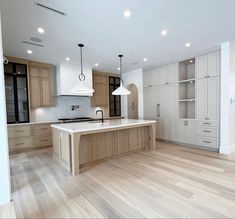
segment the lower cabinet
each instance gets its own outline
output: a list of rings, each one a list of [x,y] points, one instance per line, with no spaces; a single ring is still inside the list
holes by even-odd
[[[194,120],[183,119],[179,119],[178,124],[178,142],[188,144],[195,145],[196,143],[196,121]]]
[[[52,140],[50,123],[44,123],[46,124],[41,124],[13,125],[9,125],[8,128],[8,134],[9,150],[10,152],[26,150],[27,149],[40,147],[51,146],[52,144]]]
[[[214,149],[218,149],[219,147],[219,135],[220,137],[219,128],[219,122],[217,121],[199,120],[197,122],[197,145],[208,148]]]

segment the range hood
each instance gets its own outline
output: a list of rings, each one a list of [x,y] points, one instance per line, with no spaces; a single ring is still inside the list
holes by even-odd
[[[56,66],[56,81],[57,89],[56,87],[57,92],[57,96],[85,96],[83,97],[93,96],[93,94],[89,93],[80,94],[78,95],[71,92],[71,88],[75,87],[77,84],[79,79],[78,78],[78,74],[80,70],[80,66],[79,64],[75,64],[68,62],[70,63],[61,63],[60,65]],[[85,65],[84,70],[84,72],[86,76],[86,83],[91,87],[93,87],[92,78],[92,68],[86,67]]]

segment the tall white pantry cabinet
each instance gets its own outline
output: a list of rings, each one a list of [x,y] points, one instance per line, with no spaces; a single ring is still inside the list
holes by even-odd
[[[217,51],[177,63],[167,65],[144,71],[144,115],[145,119],[157,119],[157,138],[160,139],[190,145],[194,145],[217,150],[219,147],[219,124],[220,84],[220,51]]]

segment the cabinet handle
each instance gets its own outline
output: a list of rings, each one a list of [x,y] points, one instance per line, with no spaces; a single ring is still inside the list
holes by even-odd
[[[205,143],[211,143],[211,141],[202,141]]]
[[[24,143],[17,143],[16,146],[24,145]]]
[[[208,125],[212,124],[210,123],[205,122],[202,124]]]
[[[207,130],[203,130],[203,132],[211,133],[211,131]]]
[[[16,133],[21,133],[25,131],[22,130],[15,130]]]
[[[152,87],[152,85],[149,85],[149,87]]]
[[[40,142],[48,142],[50,140],[40,140]]]
[[[50,128],[40,128],[40,130],[48,130]]]

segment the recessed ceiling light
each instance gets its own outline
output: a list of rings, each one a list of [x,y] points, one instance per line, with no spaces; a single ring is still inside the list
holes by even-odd
[[[190,63],[193,63],[193,60],[190,60]]]
[[[37,29],[39,33],[43,34],[45,32],[43,28],[40,27]]]
[[[70,61],[70,58],[68,57],[66,57],[66,61]]]
[[[167,30],[162,30],[161,33],[162,36],[166,36],[167,34]]]
[[[147,62],[147,58],[142,59],[145,61],[143,62]]]
[[[120,67],[116,68],[120,71]]]
[[[128,18],[131,16],[131,11],[127,10],[125,11],[124,12],[124,16]]]
[[[185,47],[190,47],[191,46],[191,42],[190,44],[189,42],[185,44]]]
[[[28,55],[29,54],[32,54],[32,50],[27,50]]]
[[[97,63],[95,63],[95,66],[99,66],[99,64]]]

